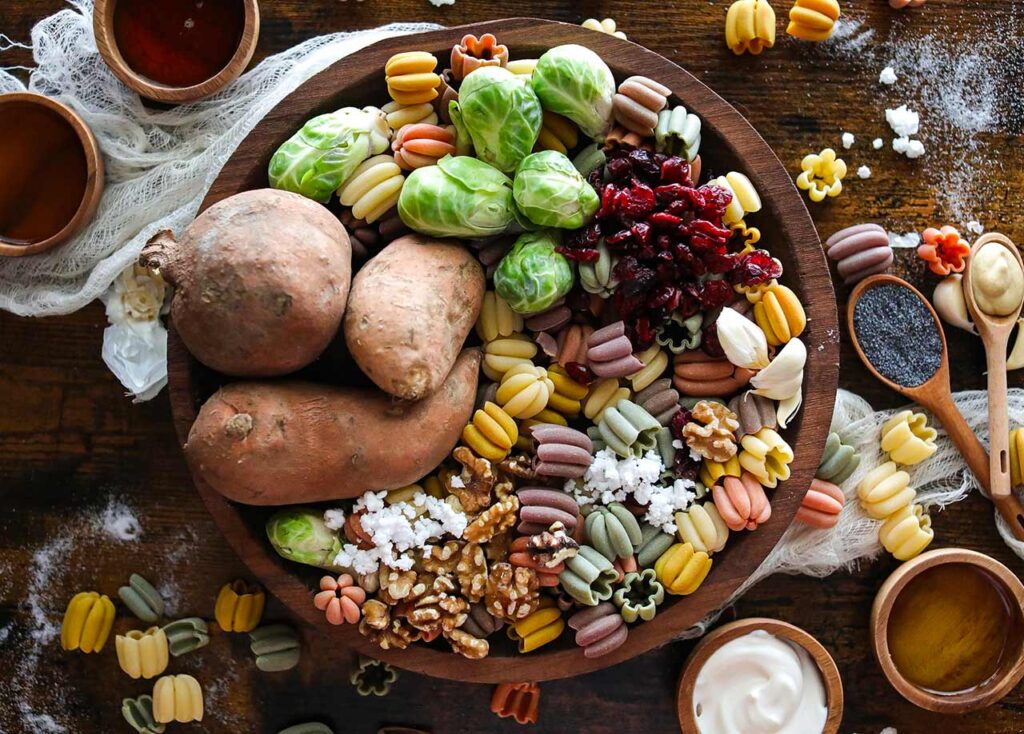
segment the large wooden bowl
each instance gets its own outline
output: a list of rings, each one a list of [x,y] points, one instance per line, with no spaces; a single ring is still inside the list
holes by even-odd
[[[532,19],[511,19],[386,40],[340,61],[307,81],[272,110],[239,146],[212,186],[203,208],[241,191],[267,186],[266,168],[273,151],[310,117],[347,105],[359,106],[386,101],[383,64],[393,53],[412,49],[433,51],[442,60],[465,33],[492,32],[509,47],[514,58],[534,58],[558,44],[579,43],[598,51],[620,80],[633,74],[645,74],[671,87],[677,100],[703,120],[703,157],[705,170],[722,173],[735,169],[747,173],[763,198],[764,210],[755,217],[765,244],[785,265],[785,282],[797,291],[807,308],[808,326],[805,336],[808,348],[803,411],[784,434],[797,453],[790,479],[773,492],[773,517],[755,533],[736,534],[723,553],[715,555],[714,566],[703,586],[690,597],[669,599],[653,621],[632,627],[627,642],[613,653],[597,659],[585,659],[569,635],[537,652],[519,656],[505,639],[492,638],[492,655],[481,661],[468,661],[451,653],[440,642],[433,646],[417,644],[404,651],[382,651],[361,637],[353,626],[330,627],[311,602],[317,572],[279,559],[264,536],[264,522],[272,510],[232,504],[195,476],[196,487],[229,542],[256,575],[294,614],[340,643],[407,669],[447,678],[478,682],[533,681],[572,676],[616,664],[667,642],[724,603],[767,556],[791,522],[817,466],[830,423],[838,379],[838,330],[834,293],[817,233],[791,178],[767,144],[737,111],[683,69],[643,47],[571,25]],[[179,439],[184,442],[201,403],[225,380],[198,364],[185,350],[172,331],[169,358],[171,400]],[[310,377],[323,379],[332,365],[319,364],[306,371]]]

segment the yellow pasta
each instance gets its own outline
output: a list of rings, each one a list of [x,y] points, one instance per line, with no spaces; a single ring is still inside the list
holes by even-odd
[[[745,246],[740,250],[739,254],[745,254],[753,250],[761,238],[761,231],[756,227],[748,226],[744,219],[742,219],[729,225],[734,233],[738,233]]]
[[[204,715],[202,690],[197,680],[192,675],[166,675],[155,682],[153,693],[153,714],[156,721],[163,724],[174,722],[185,723],[202,720]]]
[[[160,627],[151,627],[144,632],[136,630],[129,631],[126,635],[117,635],[115,639],[117,657],[121,669],[133,679],[152,678],[164,672],[169,662],[169,651],[168,642],[165,632]]]
[[[586,418],[596,423],[599,422],[604,412],[607,408],[616,404],[621,400],[629,400],[632,394],[629,388],[621,386],[618,378],[606,378],[592,383],[589,387],[588,394],[583,404],[583,412]]]
[[[796,294],[787,286],[776,283],[763,290],[753,307],[755,321],[765,334],[768,344],[772,346],[780,346],[801,335],[806,327],[807,320],[804,308]]]
[[[1009,442],[1010,462],[1011,468],[1012,486],[1015,487],[1024,483],[1024,429],[1020,428],[1015,428],[1010,431]]]
[[[726,18],[725,35],[727,45],[734,54],[739,55],[747,52],[758,56],[763,50],[774,46],[776,33],[776,15],[767,0],[737,0],[729,8]]]
[[[522,451],[527,452],[533,452],[533,441],[529,431],[532,426],[544,424],[552,424],[564,426],[568,426],[568,420],[562,415],[549,408],[545,408],[533,417],[519,421],[519,436],[515,446]]]
[[[877,467],[866,475],[858,487],[857,493],[862,507],[870,517],[881,520],[889,517],[901,509],[909,506],[913,503],[916,493],[909,485],[910,478],[908,473],[898,469],[896,463],[889,461]]]
[[[764,488],[776,488],[778,481],[786,481],[790,475],[789,464],[795,459],[791,448],[773,428],[763,427],[757,433],[744,436],[741,440],[742,450],[738,456],[740,466],[751,473]]]
[[[644,365],[641,369],[627,376],[627,380],[631,383],[633,392],[637,393],[643,390],[664,374],[669,365],[668,355],[660,349],[660,345],[655,343],[643,352],[635,355]]]
[[[567,118],[544,109],[542,127],[536,145],[537,150],[552,150],[566,154],[578,145],[578,130],[573,122]]]
[[[404,105],[414,105],[429,102],[438,96],[437,89],[441,81],[439,75],[433,72],[439,62],[432,54],[420,51],[398,53],[389,59],[385,66],[386,81],[389,94],[394,101]]]
[[[360,164],[337,192],[342,205],[351,207],[353,216],[368,223],[375,222],[396,205],[405,179],[401,169],[390,154],[381,154],[372,157]]]
[[[677,595],[688,595],[697,590],[707,576],[712,566],[712,560],[707,553],[695,550],[691,543],[678,543],[673,545],[659,557],[655,564],[655,571],[657,578],[669,593]]]
[[[406,125],[422,123],[438,124],[439,120],[433,104],[427,102],[416,104],[403,104],[393,101],[385,105],[382,109],[388,124],[392,131],[396,132]]]
[[[811,201],[817,203],[821,202],[827,197],[837,197],[842,191],[842,180],[846,177],[847,169],[845,162],[837,157],[835,150],[826,147],[820,154],[808,154],[801,162],[801,172],[796,181],[797,186],[802,190],[806,190]]]
[[[799,39],[814,42],[820,42],[829,38],[832,34],[835,24],[841,13],[839,4],[837,0],[796,0],[789,13],[790,22],[787,27],[787,33]]]
[[[522,330],[524,322],[522,316],[511,309],[507,302],[494,291],[487,291],[484,296],[480,314],[476,326],[476,331],[479,337],[486,343],[501,338],[511,337]]]
[[[557,639],[564,632],[565,624],[561,611],[557,607],[549,603],[542,606],[524,618],[517,621],[510,629],[510,636],[518,642],[518,652],[523,653],[529,653]]]
[[[533,417],[546,407],[554,386],[545,369],[531,364],[518,364],[504,374],[496,394],[496,400],[511,417],[524,419]]]
[[[710,555],[723,549],[729,536],[729,529],[712,501],[701,505],[694,505],[689,510],[676,512],[674,518],[677,529],[677,535],[681,543],[689,543],[696,551],[706,553]]]
[[[582,409],[582,401],[588,395],[588,386],[573,380],[562,366],[556,363],[547,369],[548,376],[554,387],[546,407],[566,418],[576,418]]]
[[[507,64],[506,68],[514,74],[522,76],[532,76],[538,61],[537,59],[518,59],[516,60],[510,60]]]
[[[494,403],[487,401],[483,408],[475,411],[471,421],[464,429],[462,433],[463,442],[479,456],[492,461],[499,461],[505,458],[520,436],[514,419],[504,410]]]
[[[532,360],[536,355],[538,350],[537,345],[522,334],[514,334],[510,337],[496,339],[486,343],[483,349],[484,353],[482,370],[489,379],[499,382],[509,370],[518,365],[532,365]]]
[[[879,530],[879,538],[884,548],[900,561],[906,561],[920,554],[932,542],[934,535],[930,518],[919,504],[905,506],[887,518]]]
[[[581,23],[583,28],[607,34],[623,40],[627,39],[625,32],[617,30],[617,25],[613,18],[607,18],[600,20],[593,18],[589,18]]]
[[[727,206],[722,220],[728,227],[738,223],[744,219],[745,215],[759,212],[762,207],[762,200],[747,175],[733,171],[709,181],[707,185],[714,185],[727,190],[732,194],[732,200]]]
[[[230,584],[226,584],[220,591],[215,606],[215,617],[219,626],[226,632],[249,632],[256,628],[262,616],[265,602],[265,596],[263,590],[257,585],[250,586],[240,579]]]
[[[709,460],[704,460],[699,471],[699,477],[702,484],[709,489],[719,482],[723,477],[727,476],[740,477],[742,474],[742,469],[738,455],[732,457],[723,463]]]
[[[68,604],[63,618],[61,630],[61,646],[66,651],[79,650],[84,653],[96,653],[102,650],[113,626],[115,611],[113,603],[108,596],[89,591],[76,594]]]
[[[933,455],[938,450],[935,441],[938,433],[928,425],[926,416],[922,413],[914,413],[909,410],[904,410],[891,417],[881,428],[881,449],[889,454],[889,458],[895,463],[908,466],[917,464]]]

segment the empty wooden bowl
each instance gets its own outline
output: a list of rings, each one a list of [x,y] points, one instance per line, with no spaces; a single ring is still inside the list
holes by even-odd
[[[241,74],[253,56],[258,41],[260,18],[257,0],[208,0],[197,3],[191,0],[96,0],[93,15],[93,26],[97,47],[104,61],[121,81],[144,98],[163,103],[178,104],[197,101],[215,94]],[[181,56],[175,57],[169,54],[176,44],[180,44]],[[191,38],[185,34],[206,33],[203,38]],[[168,74],[169,81],[154,78],[158,74]],[[216,50],[209,39],[217,39]],[[197,69],[206,72],[195,76]]]
[[[871,614],[872,643],[877,660],[888,680],[905,699],[922,708],[935,712],[961,714],[984,708],[997,702],[1010,692],[1024,676],[1024,586],[1014,573],[1000,562],[983,554],[961,548],[945,548],[927,552],[905,563],[890,575],[876,595]],[[895,603],[910,582],[927,570],[954,564],[968,564],[984,571],[1001,592],[1006,604],[1010,621],[1002,654],[993,674],[985,681],[965,691],[948,693],[926,689],[908,679],[894,661],[889,640],[889,624]],[[941,641],[935,640],[935,646],[941,646]]]
[[[753,617],[735,621],[717,628],[703,638],[694,649],[687,660],[679,681],[676,700],[678,720],[684,734],[695,734],[699,731],[693,705],[693,698],[698,674],[712,654],[727,643],[752,632],[762,630],[796,644],[808,652],[816,664],[821,675],[826,692],[828,715],[822,734],[837,734],[842,718],[844,706],[844,694],[841,678],[835,662],[823,645],[807,632],[791,624],[779,620]]]
[[[104,186],[104,165],[97,141],[83,120],[67,106],[46,96],[27,92],[0,94],[0,190],[0,256],[24,256],[44,252],[68,240],[91,220],[97,208]]]

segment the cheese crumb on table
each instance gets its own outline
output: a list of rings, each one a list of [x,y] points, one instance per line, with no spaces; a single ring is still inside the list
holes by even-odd
[[[867,179],[871,177],[872,173],[871,169],[867,165],[862,165],[857,169],[857,174],[860,179]]]
[[[920,235],[916,232],[908,232],[901,235],[894,232],[887,232],[889,243],[892,248],[916,248],[920,242]]]
[[[877,138],[873,140],[872,145],[875,150],[880,150],[884,146],[884,142],[882,138]]]
[[[923,144],[917,140],[912,140],[907,137],[899,137],[894,139],[892,144],[893,150],[904,155],[910,159],[915,159],[922,156],[925,151]]]
[[[880,74],[879,81],[881,84],[892,85],[897,81],[897,76],[892,66],[886,66]]]
[[[845,149],[850,149],[853,145],[855,141],[855,138],[853,134],[845,131],[842,135],[842,144]]]
[[[886,120],[895,134],[899,137],[909,137],[918,133],[919,129],[919,114],[911,110],[904,104],[897,108],[893,109],[886,109],[885,114]]]
[[[971,220],[964,226],[968,231],[974,234],[979,235],[984,232],[984,228],[982,224],[976,220]]]

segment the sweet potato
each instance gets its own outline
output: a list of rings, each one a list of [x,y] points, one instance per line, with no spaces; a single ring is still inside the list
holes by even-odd
[[[441,388],[430,397],[418,402],[399,402],[374,388],[339,388],[299,381],[263,382],[239,382],[222,388],[203,405],[184,446],[186,458],[193,472],[226,497],[245,504],[276,505],[312,502],[355,497],[365,491],[397,488],[417,481],[438,466],[452,449],[473,410],[480,356],[476,349],[463,351]]]
[[[139,256],[141,264],[159,268],[164,278],[175,288],[170,317],[187,348],[198,360],[218,371],[232,376],[261,377],[284,375],[307,365],[320,355],[337,332],[346,305],[351,279],[351,250],[348,234],[337,218],[321,205],[294,193],[265,189],[241,193],[221,201],[199,215],[176,242],[168,231],[157,234]]]
[[[433,393],[445,380],[479,314],[485,290],[485,275],[475,256],[460,245],[426,238],[419,235],[410,235],[395,240],[372,259],[357,274],[353,282],[343,327],[349,351],[361,369],[382,390],[402,399],[419,400]]]

